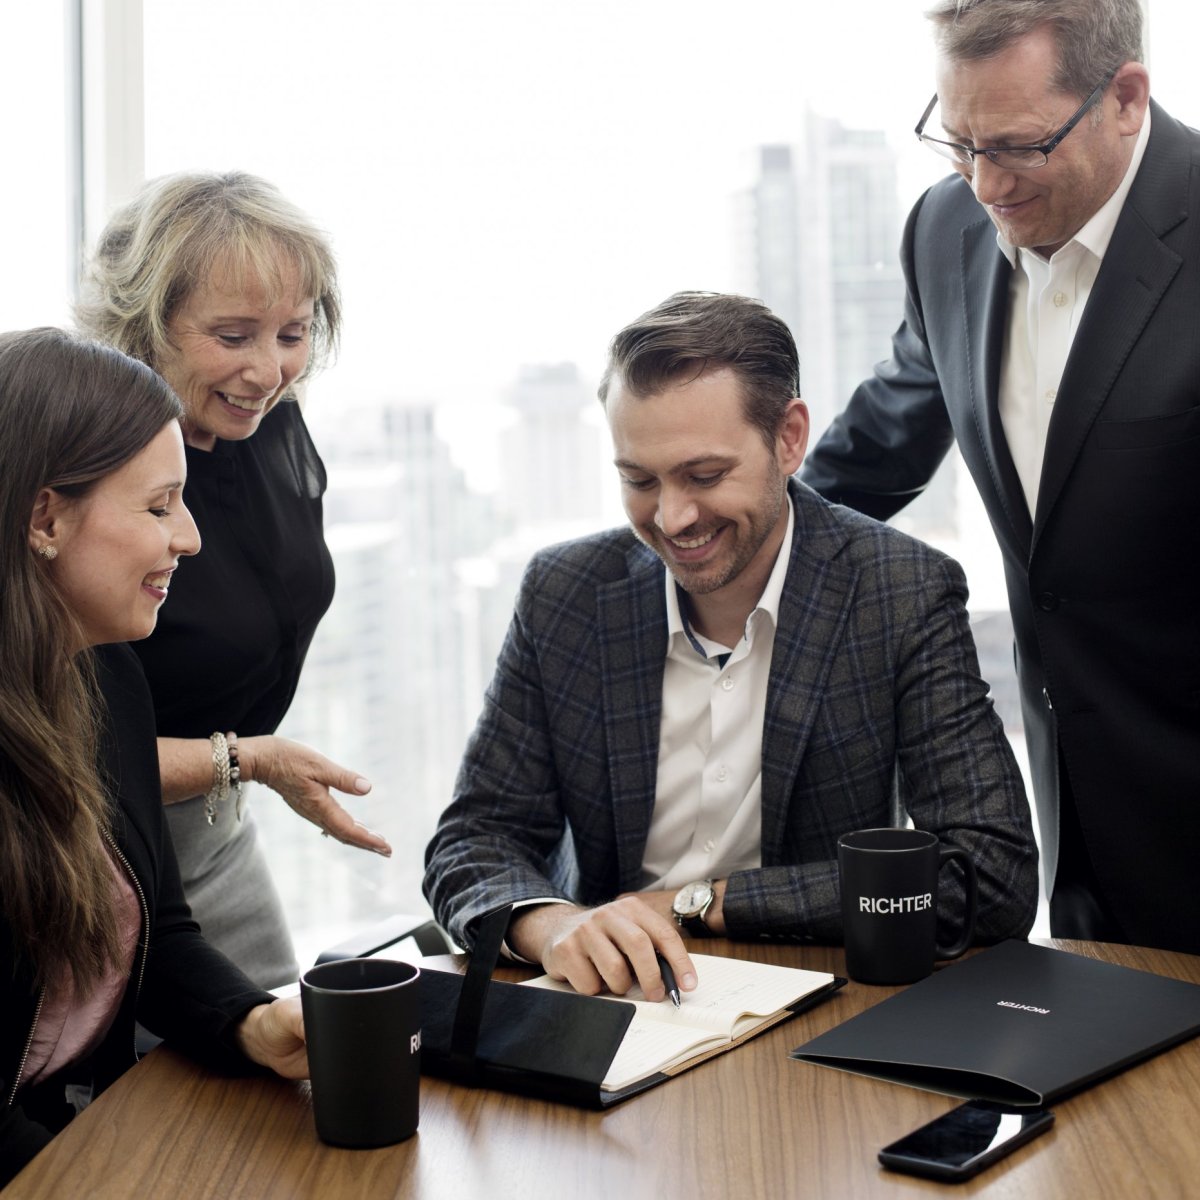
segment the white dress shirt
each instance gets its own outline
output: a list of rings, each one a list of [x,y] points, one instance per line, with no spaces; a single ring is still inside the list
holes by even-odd
[[[1042,464],[1055,400],[1070,349],[1122,208],[1140,164],[1149,135],[1150,115],[1147,109],[1128,169],[1115,192],[1070,241],[1047,260],[1030,248],[1015,248],[997,232],[997,244],[1014,268],[1010,283],[1008,321],[1000,374],[999,407],[1001,421],[1031,515],[1035,514]]]
[[[736,647],[728,648],[695,634],[683,619],[675,580],[665,572],[668,642],[664,673],[655,806],[644,853],[641,890],[676,890],[691,881],[727,877],[731,872],[761,866],[761,751],[767,689],[780,599],[789,564],[794,525],[794,508],[786,495],[787,521],[784,538],[762,596],[746,623],[744,634]],[[539,905],[569,903],[557,897],[535,897],[514,904],[514,911]],[[501,953],[518,961],[529,961],[514,952],[505,938]]]
[[[788,500],[785,535],[762,596],[746,622],[743,636],[734,647],[724,647],[691,631],[681,610],[677,586],[668,572],[665,581],[669,638],[664,672],[655,805],[643,858],[642,889],[671,891],[696,880],[722,877],[761,865],[761,755],[767,690],[781,595],[790,559],[795,514]]]

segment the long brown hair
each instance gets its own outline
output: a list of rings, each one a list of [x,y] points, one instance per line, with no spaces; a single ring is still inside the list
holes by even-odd
[[[108,798],[99,776],[96,756],[99,707],[89,651],[77,653],[81,635],[77,619],[54,584],[51,565],[32,551],[29,534],[36,497],[45,486],[77,499],[138,454],[182,410],[178,399],[154,372],[117,351],[52,328],[0,335],[0,639],[0,918],[10,941],[13,972],[21,965],[40,984],[65,963],[84,992],[94,984],[118,952],[111,874],[101,836],[108,826]]]

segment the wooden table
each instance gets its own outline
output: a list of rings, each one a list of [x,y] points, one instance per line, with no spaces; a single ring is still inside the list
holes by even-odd
[[[408,1142],[383,1150],[351,1151],[325,1147],[315,1136],[307,1086],[274,1079],[219,1079],[168,1049],[157,1049],[82,1114],[8,1186],[3,1200],[86,1197],[184,1200],[246,1198],[418,1197],[422,1200],[579,1200],[708,1200],[977,1194],[1035,1200],[1057,1197],[1179,1197],[1200,1195],[1200,1040],[1189,1042],[1057,1105],[1055,1128],[970,1182],[946,1193],[943,1185],[882,1171],[874,1157],[881,1146],[958,1103],[949,1098],[793,1061],[788,1050],[899,990],[850,984],[824,1005],[603,1114],[422,1079],[420,1133]],[[1200,957],[1137,948],[1060,941],[1063,949],[1200,983]],[[703,951],[843,973],[841,949],[713,942],[696,945]]]

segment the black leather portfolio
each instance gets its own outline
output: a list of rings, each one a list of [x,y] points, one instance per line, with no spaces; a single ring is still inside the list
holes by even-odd
[[[1200,1033],[1200,986],[1024,942],[1010,940],[946,968],[792,1051],[793,1058],[948,1094],[1039,1106],[1084,1087]]]
[[[605,1108],[658,1084],[709,1056],[701,1054],[676,1068],[654,1072],[617,1089],[604,1087],[605,1079],[636,1011],[634,1004],[491,980],[511,912],[511,905],[488,914],[483,920],[466,975],[421,968],[422,1037],[421,1071],[463,1084],[513,1091],[590,1108]],[[823,1000],[846,981],[830,976],[826,982],[753,1030],[746,1038]],[[723,1050],[740,1043],[744,1036],[721,1046]]]

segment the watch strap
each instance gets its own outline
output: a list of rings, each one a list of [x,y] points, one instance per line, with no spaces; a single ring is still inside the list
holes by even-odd
[[[687,936],[697,938],[705,938],[713,936],[712,932],[705,922],[702,913],[685,917],[677,915],[677,923]]]

